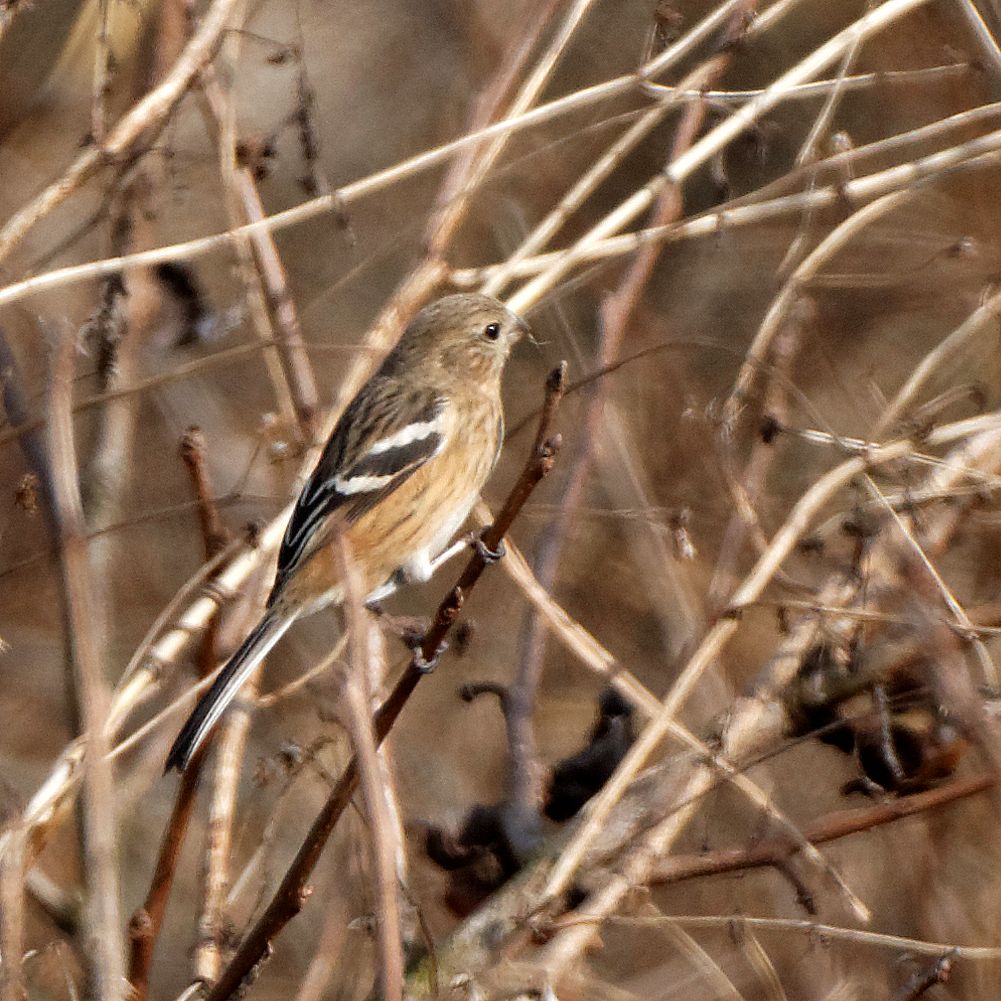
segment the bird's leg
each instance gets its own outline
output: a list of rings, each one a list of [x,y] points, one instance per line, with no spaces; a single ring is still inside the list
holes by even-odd
[[[365,606],[370,610],[380,615],[382,611],[381,606],[382,601],[393,594],[403,582],[400,578],[400,571],[396,571],[386,582],[375,589],[366,597]]]
[[[505,555],[505,548],[502,541],[496,551],[489,549],[482,540],[481,533],[474,531],[461,536],[433,559],[429,559],[423,554],[414,558],[394,574],[389,583],[396,585],[404,583],[421,583],[431,578],[444,564],[471,547],[477,552],[486,564],[492,564]]]
[[[431,574],[435,573],[440,567],[465,550],[470,543],[467,537],[460,537],[432,560],[429,562]]]

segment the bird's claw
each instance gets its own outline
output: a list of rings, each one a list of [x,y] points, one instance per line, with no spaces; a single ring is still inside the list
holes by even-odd
[[[435,669],[443,653],[447,648],[447,643],[443,642],[435,651],[430,658],[425,658],[422,647],[419,644],[414,647],[412,655],[412,665],[420,674],[425,675],[432,673]]]
[[[473,547],[485,564],[489,565],[497,562],[506,555],[506,549],[503,539],[500,540],[495,550],[490,549],[483,540],[482,536],[477,534],[473,536],[471,543]]]

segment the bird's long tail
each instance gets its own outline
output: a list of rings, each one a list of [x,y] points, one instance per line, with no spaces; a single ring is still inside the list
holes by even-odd
[[[182,773],[203,741],[249,676],[291,625],[295,617],[279,607],[268,610],[220,672],[208,691],[204,694],[187,720],[170,750],[165,767],[165,772],[175,768]]]

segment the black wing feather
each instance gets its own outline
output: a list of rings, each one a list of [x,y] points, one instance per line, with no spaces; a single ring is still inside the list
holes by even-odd
[[[345,412],[332,434],[292,513],[278,556],[278,570],[270,601],[278,594],[292,569],[315,548],[315,541],[324,537],[316,531],[330,514],[339,511],[349,525],[395,490],[438,451],[442,443],[442,435],[433,432],[413,441],[376,452],[371,451],[373,445],[413,424],[431,422],[443,412],[445,401],[430,390],[416,390],[405,395],[388,379],[376,376],[359,394]],[[392,478],[367,490],[345,493],[338,489],[338,479],[342,484],[358,477]]]

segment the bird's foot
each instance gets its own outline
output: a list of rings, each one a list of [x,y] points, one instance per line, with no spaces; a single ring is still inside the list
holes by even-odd
[[[500,540],[496,549],[490,549],[484,541],[481,533],[474,533],[471,538],[470,543],[485,564],[489,565],[497,562],[506,555],[506,548],[503,540]]]

